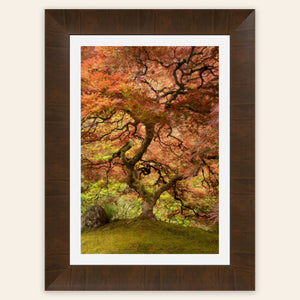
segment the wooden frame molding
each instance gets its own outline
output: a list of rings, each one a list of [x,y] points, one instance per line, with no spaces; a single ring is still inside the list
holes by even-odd
[[[45,10],[45,17],[45,290],[255,290],[255,106],[255,10]],[[69,101],[69,36],[74,34],[114,35],[153,34],[162,35],[230,35],[230,70],[231,74],[230,91],[231,95],[230,114],[231,159],[230,198],[231,203],[230,214],[230,256],[231,264],[227,266],[148,266],[69,266]]]

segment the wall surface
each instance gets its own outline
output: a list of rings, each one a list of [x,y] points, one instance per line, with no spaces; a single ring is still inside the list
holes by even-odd
[[[298,237],[300,204],[299,187],[300,152],[299,125],[300,100],[299,96],[300,42],[298,29],[300,29],[299,2],[295,0],[275,1],[258,0],[228,1],[217,0],[205,1],[153,0],[149,2],[112,0],[108,2],[87,0],[41,0],[15,1],[4,1],[1,6],[0,30],[1,45],[0,49],[1,59],[0,75],[1,91],[0,127],[1,131],[0,163],[1,209],[0,226],[1,230],[0,265],[1,298],[6,299],[80,299],[98,299],[103,296],[107,299],[151,299],[155,296],[159,299],[240,299],[299,299],[300,242]],[[44,8],[170,8],[174,9],[233,8],[256,8],[256,113],[257,127],[256,131],[257,155],[256,168],[257,172],[256,215],[256,292],[44,292],[43,246],[44,240],[43,214],[44,174],[43,166],[44,161],[44,17]]]

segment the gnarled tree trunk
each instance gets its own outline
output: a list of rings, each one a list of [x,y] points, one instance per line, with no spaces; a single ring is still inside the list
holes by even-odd
[[[135,168],[136,163],[140,160],[146,151],[152,140],[154,136],[154,124],[149,125],[145,124],[146,130],[146,135],[140,147],[136,152],[133,157],[130,158],[126,157],[126,152],[131,149],[133,145],[129,142],[121,148],[118,152],[118,154],[122,161],[124,165],[124,169],[126,173],[126,182],[131,188],[137,192],[142,199],[142,212],[139,218],[156,220],[153,212],[153,208],[162,193],[170,189],[177,181],[182,179],[184,177],[181,175],[176,175],[171,178],[168,183],[161,185],[157,190],[149,191],[139,179],[137,171]]]
[[[144,200],[143,199],[142,206],[142,212],[139,217],[139,218],[146,219],[156,220],[156,218],[153,212],[154,204],[153,202],[148,202]]]

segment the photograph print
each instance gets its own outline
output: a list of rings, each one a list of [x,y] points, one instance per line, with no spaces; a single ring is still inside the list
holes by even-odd
[[[219,46],[81,46],[81,173],[81,254],[219,254]]]

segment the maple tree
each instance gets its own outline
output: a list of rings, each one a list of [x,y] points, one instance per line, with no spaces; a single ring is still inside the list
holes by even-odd
[[[180,203],[180,209],[174,213],[192,215],[196,218],[203,216],[203,199],[218,199],[219,149],[218,134],[219,72],[219,54],[218,47],[82,47],[81,60],[81,140],[82,178],[94,182],[103,179],[108,182],[110,177],[115,181],[125,183],[128,187],[141,201],[142,212],[140,217],[155,219],[153,210],[163,193],[168,193],[173,201]],[[211,216],[217,218],[218,201],[215,201]]]

